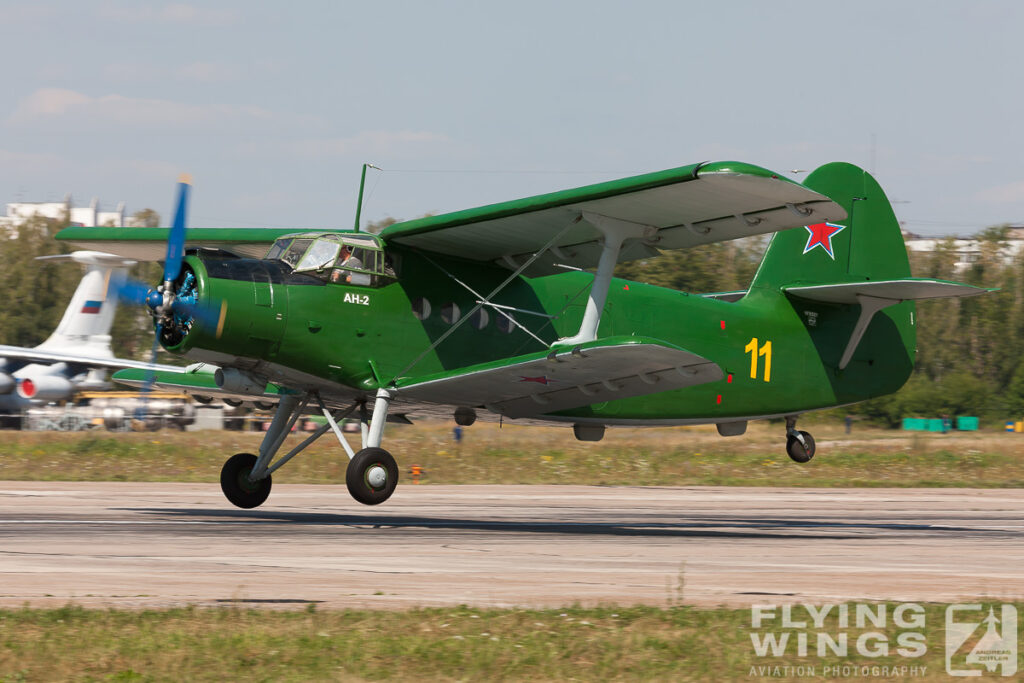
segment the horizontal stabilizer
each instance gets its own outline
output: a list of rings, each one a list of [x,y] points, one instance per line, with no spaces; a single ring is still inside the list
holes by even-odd
[[[894,302],[973,296],[982,294],[990,290],[965,284],[935,279],[917,278],[902,278],[893,280],[870,281],[809,286],[799,286],[783,287],[783,291],[787,294],[814,301],[842,304],[861,304],[859,297],[870,297],[890,300]]]
[[[838,365],[839,369],[844,369],[849,363],[875,314],[884,308],[907,301],[974,296],[994,290],[943,280],[920,278],[899,278],[901,279],[808,286],[782,287],[786,294],[813,301],[837,304],[860,305],[860,314]]]
[[[399,381],[398,393],[401,398],[452,405],[483,406],[492,411],[513,418],[546,414],[607,401],[672,390],[719,380],[725,375],[720,367],[712,361],[662,341],[637,337],[612,337],[550,352],[525,355],[498,363],[481,364],[444,375]]]

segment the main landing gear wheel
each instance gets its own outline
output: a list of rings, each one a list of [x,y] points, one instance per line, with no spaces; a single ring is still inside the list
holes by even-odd
[[[809,462],[814,456],[815,452],[815,442],[811,434],[805,431],[798,431],[799,435],[803,437],[803,444],[799,439],[792,435],[787,435],[787,444],[786,449],[789,456],[794,462],[803,463]]]
[[[382,448],[371,447],[358,451],[349,463],[346,473],[346,482],[349,492],[356,501],[368,505],[375,505],[386,501],[393,493],[397,485],[399,473],[397,464],[392,456]]]
[[[250,480],[249,476],[257,461],[257,456],[247,453],[239,453],[228,459],[222,468],[221,477],[221,487],[224,494],[231,503],[240,508],[251,509],[259,506],[266,500],[270,493],[272,485],[271,477],[269,473],[265,478],[255,481]]]

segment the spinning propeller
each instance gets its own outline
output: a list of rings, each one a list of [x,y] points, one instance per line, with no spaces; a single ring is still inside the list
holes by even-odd
[[[183,269],[186,232],[186,216],[191,178],[184,173],[179,179],[173,224],[169,232],[164,260],[163,282],[154,288],[142,282],[126,278],[114,283],[119,300],[138,306],[145,306],[154,321],[155,333],[149,362],[154,365],[161,342],[168,346],[173,346],[180,342],[191,329],[196,320],[206,320],[205,310],[198,306],[198,281],[190,268]],[[142,389],[143,404],[139,412],[144,414],[146,399],[155,381],[155,374],[151,370]]]
[[[183,270],[186,230],[186,217],[191,179],[188,175],[182,175],[179,181],[173,224],[169,232],[164,260],[164,270],[161,284],[154,288],[142,282],[126,278],[116,284],[119,299],[132,305],[145,306],[155,322],[157,338],[153,348],[162,340],[166,345],[175,345],[187,334],[196,320],[206,318],[198,305],[197,279],[190,269]]]

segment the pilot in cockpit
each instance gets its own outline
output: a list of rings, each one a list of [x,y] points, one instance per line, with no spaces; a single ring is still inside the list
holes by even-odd
[[[351,249],[343,244],[336,261],[337,265],[331,276],[331,282],[339,282],[343,280],[346,284],[361,285],[367,286],[371,284],[371,278],[370,274],[363,272],[353,272],[353,269],[363,270],[364,265],[358,257],[354,256]]]

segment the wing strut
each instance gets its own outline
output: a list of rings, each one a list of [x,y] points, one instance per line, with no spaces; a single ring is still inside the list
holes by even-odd
[[[625,240],[633,238],[641,238],[656,239],[658,227],[626,221],[584,211],[582,215],[584,220],[599,230],[603,235],[602,250],[597,270],[589,295],[582,323],[579,331],[576,335],[558,340],[557,345],[576,345],[596,340],[598,328],[610,286],[610,282],[622,246]]]

